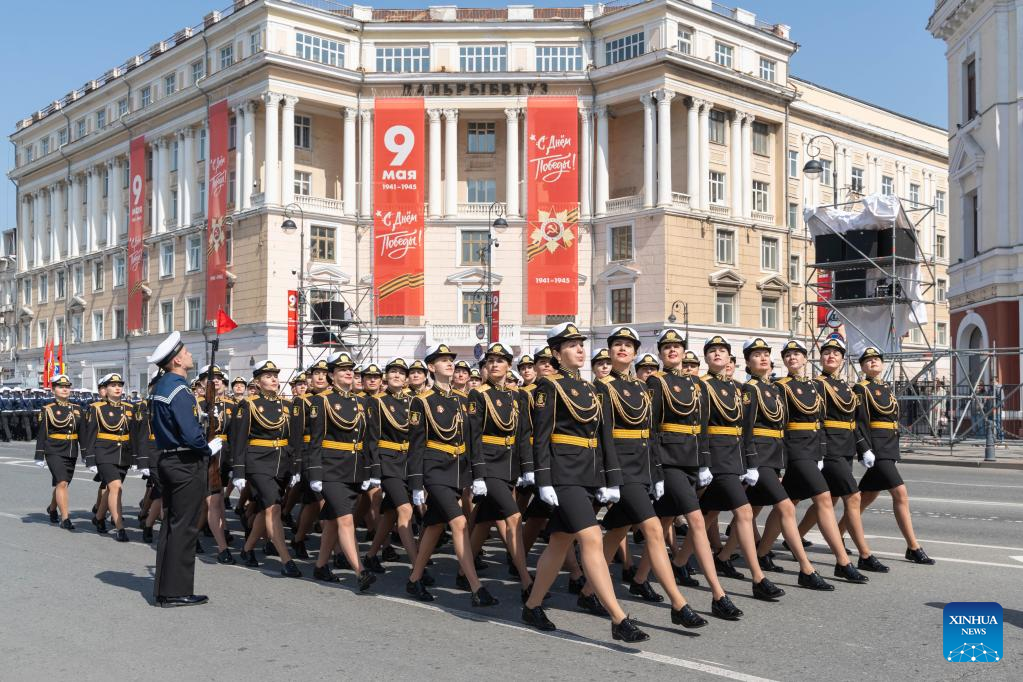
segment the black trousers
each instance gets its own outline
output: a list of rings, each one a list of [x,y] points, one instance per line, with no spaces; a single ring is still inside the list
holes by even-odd
[[[207,490],[208,482],[207,458],[199,452],[172,452],[161,455],[157,468],[162,495],[165,518],[161,528],[156,563],[154,594],[158,597],[180,597],[194,594],[195,547],[198,534],[197,524]]]
[[[11,441],[11,434],[9,422],[9,414],[0,414],[0,428],[2,428],[3,440],[8,442]]]

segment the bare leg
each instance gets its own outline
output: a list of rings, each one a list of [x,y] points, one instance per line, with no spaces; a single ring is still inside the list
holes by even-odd
[[[526,603],[527,608],[534,608],[541,605],[543,597],[553,584],[565,561],[565,557],[571,547],[575,537],[568,533],[557,532],[552,534],[550,540],[545,550],[539,559],[532,593]]]
[[[825,492],[814,496],[813,501],[815,508],[817,506],[818,526],[825,540],[831,549],[839,565],[843,566],[849,563],[849,559],[845,549],[841,534],[838,527],[829,493]]]
[[[291,558],[285,538],[281,517],[280,504],[274,504],[263,512],[268,538],[277,551],[281,563],[287,563]]]
[[[224,551],[227,547],[226,536],[224,530],[224,516],[223,497],[219,491],[212,494],[207,497],[207,522],[216,542],[219,551]]]
[[[907,487],[903,484],[894,488],[889,491],[892,497],[894,512],[897,523],[910,549],[918,549],[920,546],[914,532],[909,505],[908,492]]]
[[[419,544],[419,548],[412,571],[409,577],[409,582],[416,582],[420,580],[428,562],[444,529],[444,523],[439,523],[424,528],[422,532]]]
[[[658,541],[658,536],[663,532],[657,517],[652,517],[639,524],[645,538],[644,549],[644,559],[650,563],[657,580],[668,595],[673,609],[679,610],[687,603],[676,584],[667,551],[663,542]]]
[[[691,551],[695,553],[698,564],[712,590],[713,599],[717,600],[726,594],[718,578],[713,560],[713,554],[707,538],[704,525],[705,520],[701,511],[697,510],[686,515],[686,519],[689,526],[689,531],[687,535],[687,542],[690,542]],[[684,565],[685,562],[675,561],[676,565]]]
[[[625,613],[621,608],[615,595],[613,585],[605,556],[600,527],[595,524],[575,534],[580,546],[583,569],[587,576],[587,585],[596,595],[598,599],[610,615],[613,623],[617,624],[627,617]],[[546,591],[534,589],[531,595],[531,601],[544,595]]]
[[[254,550],[255,546],[267,533],[265,515],[264,513],[257,513],[253,518],[249,535],[243,547],[244,550],[250,552]]]
[[[64,520],[69,518],[68,501],[68,483],[62,481],[55,487],[53,495],[56,506],[59,510],[61,519]]]
[[[107,507],[109,508],[115,528],[119,530],[123,528],[123,524],[121,510],[121,496],[122,486],[120,481],[111,481],[107,487]]]
[[[523,532],[524,551],[527,555],[531,550],[541,532],[548,522],[547,518],[538,518],[535,517],[527,519],[524,525]]]
[[[353,516],[352,514],[348,514],[339,517],[335,520],[337,531],[336,536],[342,552],[357,575],[361,574],[363,569],[360,558],[358,554],[358,547]]]
[[[843,497],[844,513],[839,525],[840,532],[847,528],[851,538],[856,546],[860,557],[865,558],[871,556],[871,550],[865,536],[862,521],[860,508],[861,500],[861,494],[857,492]]]
[[[733,510],[732,534],[739,534],[739,545],[750,569],[753,582],[758,583],[765,579],[757,558],[756,545],[752,525],[752,508],[747,504]]]
[[[322,531],[316,566],[321,567],[325,565],[329,562],[332,552],[337,545],[338,537],[338,525],[336,519],[321,520]]]
[[[303,505],[294,539],[297,543],[305,540],[309,532],[314,526],[319,515],[320,505],[314,502],[314,503]]]
[[[395,510],[389,510],[381,513],[377,523],[373,541],[370,548],[367,553],[367,557],[374,557],[383,545],[392,528],[394,527],[397,514]]]
[[[777,503],[769,515],[765,528],[765,532],[758,549],[759,556],[766,556],[771,549],[773,541],[767,542],[768,536],[775,537],[781,531],[800,567],[800,571],[805,574],[810,574],[815,570],[809,561],[800,539],[799,530],[795,520],[795,506],[791,500],[786,499]]]

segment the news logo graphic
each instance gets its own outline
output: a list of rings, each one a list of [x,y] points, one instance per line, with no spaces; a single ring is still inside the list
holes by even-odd
[[[1003,658],[1003,610],[999,603],[993,602],[953,602],[946,605],[943,610],[943,657],[950,662],[997,662]]]

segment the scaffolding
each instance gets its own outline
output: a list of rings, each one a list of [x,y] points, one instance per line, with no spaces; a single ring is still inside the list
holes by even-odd
[[[351,355],[356,364],[363,364],[375,355],[379,336],[372,318],[373,288],[370,284],[342,284],[332,277],[309,276],[299,291],[297,330],[297,368],[295,374],[321,359],[325,359],[334,353],[344,351]]]

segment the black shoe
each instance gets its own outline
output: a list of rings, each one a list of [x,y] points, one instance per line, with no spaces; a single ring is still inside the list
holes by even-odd
[[[523,606],[521,616],[521,620],[525,623],[534,627],[541,631],[553,631],[557,628],[548,618],[542,607],[537,607],[531,608]]]
[[[712,601],[712,613],[715,617],[731,621],[736,621],[740,619],[743,613],[730,599],[727,594],[719,599]]]
[[[347,570],[352,569],[346,558],[343,554],[336,554],[333,560],[334,568],[341,570]]]
[[[921,546],[916,549],[911,549],[907,548],[905,555],[906,560],[919,564],[926,565],[932,565],[936,562],[926,554],[926,553]]]
[[[777,565],[769,555],[765,555],[757,558],[761,569],[765,571],[780,573],[784,572],[784,569]]]
[[[144,542],[148,544],[152,544],[154,540],[154,532],[152,527],[145,526],[142,531],[142,537]]]
[[[832,591],[835,589],[833,585],[824,580],[816,570],[806,575],[800,571],[798,578],[798,586],[805,588],[820,591]]]
[[[125,529],[121,528],[116,530],[115,537],[116,542],[128,542],[129,540],[128,536]]]
[[[204,604],[208,601],[208,597],[204,595],[190,595],[178,597],[156,597],[156,605],[163,608]]]
[[[471,587],[469,582],[466,576],[462,574],[457,574],[455,581],[455,588],[460,590],[467,591],[471,591]]]
[[[622,583],[627,585],[634,582],[635,576],[637,569],[636,567],[632,567],[628,568],[623,567],[621,573],[621,577]]]
[[[435,601],[433,596],[430,592],[429,593],[421,581],[408,581],[406,584],[406,592],[420,601],[427,602]]]
[[[107,534],[108,530],[105,519],[96,519],[94,516],[91,521],[95,528],[98,533],[103,534]]]
[[[219,564],[226,565],[232,565],[236,564],[236,561],[228,548],[223,549],[225,550],[220,551],[217,555],[216,559]]]
[[[240,550],[239,556],[241,560],[245,566],[254,568],[259,566],[254,550],[252,551]]]
[[[672,563],[672,568],[675,578],[677,584],[682,586],[691,587],[697,587],[700,585],[699,581],[692,577],[687,566],[678,566]]]
[[[69,531],[73,531],[75,527],[69,518],[67,518],[60,522],[60,527]]]
[[[314,567],[313,575],[314,579],[322,582],[333,583],[339,583],[340,579],[335,575],[334,575],[329,566],[324,565]]]
[[[392,546],[385,546],[381,552],[381,560],[385,562],[397,562],[401,559],[398,553]]]
[[[857,562],[857,568],[862,571],[885,573],[889,572],[889,567],[880,562],[874,555],[872,555],[865,557],[860,557]]]
[[[753,595],[755,599],[766,601],[774,601],[785,594],[784,590],[774,585],[766,576],[763,580],[758,583],[753,583]]]
[[[590,595],[580,594],[577,600],[577,606],[592,615],[603,617],[608,617],[609,615],[607,611],[594,594]]]
[[[494,606],[499,604],[499,600],[491,595],[485,586],[481,586],[476,592],[472,593],[471,604],[474,607],[485,607]]]
[[[144,530],[145,528],[146,519],[146,515],[140,514],[138,518],[138,522],[139,528]]]
[[[736,569],[734,567],[731,560],[721,560],[715,554],[714,561],[716,571],[719,576],[727,577],[740,580],[744,580],[745,576]]]
[[[57,509],[51,510],[47,509],[48,517],[49,515],[49,520],[51,524],[55,524],[59,523],[60,519],[59,513]]]
[[[386,572],[386,570],[382,565],[378,556],[363,556],[363,564],[365,569],[373,573],[382,574]]]
[[[424,569],[422,577],[420,581],[423,585],[427,587],[431,587],[435,585],[435,580],[433,576],[427,571],[429,570]]]
[[[197,555],[200,554],[205,554],[205,551],[199,539],[197,538],[195,545],[195,552]]]
[[[302,559],[308,559],[310,558],[304,541],[300,541],[292,540],[290,544],[295,558]]]
[[[836,565],[834,571],[834,576],[838,578],[842,578],[851,583],[860,584],[868,583],[869,579],[857,570],[851,562],[843,566]]]
[[[586,578],[584,574],[577,579],[570,578],[568,586],[569,592],[570,594],[579,595],[586,583]]]
[[[644,601],[655,603],[664,602],[664,597],[656,592],[652,587],[648,580],[642,583],[632,582],[629,587],[629,593],[640,598]]]
[[[369,571],[364,569],[359,575],[359,579],[358,583],[359,587],[359,592],[366,592],[372,584],[376,581],[376,576]]]
[[[280,572],[282,576],[294,578],[302,578],[302,573],[293,560],[288,560],[282,567]]]
[[[278,556],[278,553],[273,543],[268,541],[264,544],[263,551],[264,555],[268,557],[271,556]]]
[[[680,610],[671,609],[671,620],[673,624],[679,625],[691,629],[699,628],[707,625],[708,621],[693,610],[690,605],[686,604]]]
[[[640,629],[631,618],[626,617],[619,624],[612,624],[612,637],[616,640],[621,640],[630,643],[636,643],[648,640],[650,636]]]

